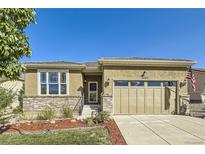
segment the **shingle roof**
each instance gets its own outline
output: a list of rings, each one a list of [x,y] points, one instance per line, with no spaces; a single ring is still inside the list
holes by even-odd
[[[107,59],[111,59],[115,60],[113,59],[119,60],[117,59],[122,60],[163,60],[178,61],[192,61],[194,60],[186,59],[181,59],[167,58],[147,58],[133,57],[103,57],[100,59],[105,59],[105,60]]]
[[[84,64],[74,62],[60,61],[49,61],[45,62],[41,61],[42,62],[26,62],[23,64],[66,64],[70,65],[68,64],[73,65],[82,65]]]
[[[85,62],[83,64],[87,66],[85,67],[98,67],[98,62]]]
[[[194,71],[205,72],[205,68],[192,68]]]

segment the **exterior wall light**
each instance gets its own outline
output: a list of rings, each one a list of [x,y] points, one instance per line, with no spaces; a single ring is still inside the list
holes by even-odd
[[[148,71],[144,71],[141,76],[143,79],[148,79],[147,72]]]

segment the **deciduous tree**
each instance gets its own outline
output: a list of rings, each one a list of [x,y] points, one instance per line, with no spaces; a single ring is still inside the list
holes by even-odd
[[[3,77],[10,79],[17,79],[24,70],[25,69],[21,63],[20,64],[20,59],[25,56],[28,57],[31,55],[31,49],[29,46],[28,37],[25,32],[26,27],[30,25],[31,23],[35,24],[35,10],[33,9],[25,8],[21,9],[15,8],[12,9],[6,8],[2,9],[0,9],[0,78]]]

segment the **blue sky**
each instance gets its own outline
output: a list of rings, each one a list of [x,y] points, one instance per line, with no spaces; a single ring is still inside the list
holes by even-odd
[[[37,24],[29,26],[26,31],[29,37],[29,41],[32,49],[33,50],[31,58],[23,58],[22,61],[55,61],[59,60],[79,62],[90,61],[94,61],[101,57],[132,57],[179,58],[196,60],[199,63],[194,67],[205,67],[205,9],[36,9],[36,14]]]

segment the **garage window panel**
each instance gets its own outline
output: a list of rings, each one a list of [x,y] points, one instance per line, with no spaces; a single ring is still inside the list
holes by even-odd
[[[144,81],[130,81],[130,85],[133,86],[144,86]]]
[[[161,86],[161,82],[159,81],[148,81],[147,84],[148,82],[148,86]]]
[[[128,86],[128,81],[120,80],[118,80],[114,82],[114,85],[117,86]]]
[[[176,87],[176,81],[164,81],[163,84],[164,87],[170,87],[168,86],[172,87]]]

